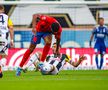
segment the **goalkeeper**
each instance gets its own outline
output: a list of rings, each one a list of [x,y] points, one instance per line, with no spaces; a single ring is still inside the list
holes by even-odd
[[[39,63],[39,59],[41,56],[41,52],[38,52],[31,56],[30,60],[29,61],[25,67],[24,66],[24,71],[32,64],[34,64],[37,69],[39,69],[42,74],[47,75],[49,74],[54,75],[58,74],[59,70],[60,72],[67,61],[68,62],[74,67],[76,67],[86,58],[83,56],[79,57],[79,60],[76,62],[74,62],[69,58],[70,57],[65,54],[60,53],[60,47],[62,46],[59,46],[59,51],[58,49],[59,53],[59,57],[58,54],[56,57],[55,51],[56,53],[56,48],[57,46],[55,42],[52,47],[52,52],[54,53],[48,56],[47,57],[45,62],[41,64],[37,64]]]

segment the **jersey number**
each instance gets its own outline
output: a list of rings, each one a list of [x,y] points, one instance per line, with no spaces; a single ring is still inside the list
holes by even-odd
[[[3,15],[0,15],[0,23],[4,24],[5,21],[4,20]]]

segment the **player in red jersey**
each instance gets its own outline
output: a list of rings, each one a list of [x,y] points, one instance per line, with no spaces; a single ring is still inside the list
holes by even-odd
[[[28,50],[26,51],[20,64],[18,68],[17,69],[16,75],[19,76],[20,76],[22,68],[25,62],[26,62],[30,55],[34,50],[37,44],[39,44],[41,42],[41,38],[43,38],[45,43],[45,45],[43,49],[42,56],[40,60],[41,62],[45,62],[44,61],[50,49],[51,44],[52,40],[52,34],[55,35],[57,46],[56,50],[56,54],[58,54],[58,50],[60,42],[60,40],[62,29],[58,21],[52,17],[45,15],[34,14],[33,17],[32,21],[32,25],[33,29],[32,28],[33,35],[31,41],[31,43]]]

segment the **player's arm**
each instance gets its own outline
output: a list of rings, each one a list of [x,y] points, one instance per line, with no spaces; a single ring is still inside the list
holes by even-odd
[[[14,34],[13,23],[11,19],[9,17],[8,21],[8,25],[10,33],[10,43],[11,47],[14,47]]]
[[[83,56],[80,56],[78,61],[76,62],[72,62],[72,60],[69,61],[70,64],[75,67],[79,66],[79,64],[87,57]]]
[[[92,44],[91,46],[92,42],[94,35],[95,31],[96,33],[96,28],[94,28],[90,37],[89,45],[91,48]]]
[[[36,22],[37,14],[34,14],[32,18],[32,31],[35,35],[36,33]]]
[[[48,62],[50,58],[50,55],[46,57],[46,61]]]
[[[56,42],[57,47],[56,50],[56,54],[59,54],[59,49],[61,38],[60,40],[61,36],[61,32],[57,32],[59,33],[55,34]]]
[[[57,46],[56,51],[57,54],[59,54],[59,50],[60,42],[60,38],[57,38],[56,41]]]
[[[65,61],[68,62],[71,60],[70,56],[69,55],[65,55]]]
[[[108,26],[107,29],[107,33],[106,31],[107,34],[107,38],[108,36]]]
[[[92,45],[91,45],[94,35],[94,34],[91,34],[89,44],[90,48]]]

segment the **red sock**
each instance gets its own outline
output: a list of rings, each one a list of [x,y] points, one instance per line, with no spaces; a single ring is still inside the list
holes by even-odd
[[[43,51],[42,56],[40,61],[44,62],[44,60],[45,60],[48,53],[50,49],[50,45],[52,44],[46,44],[43,49]]]
[[[24,54],[23,58],[19,66],[22,67],[23,67],[23,66],[29,57],[31,53],[32,52],[28,49]]]

